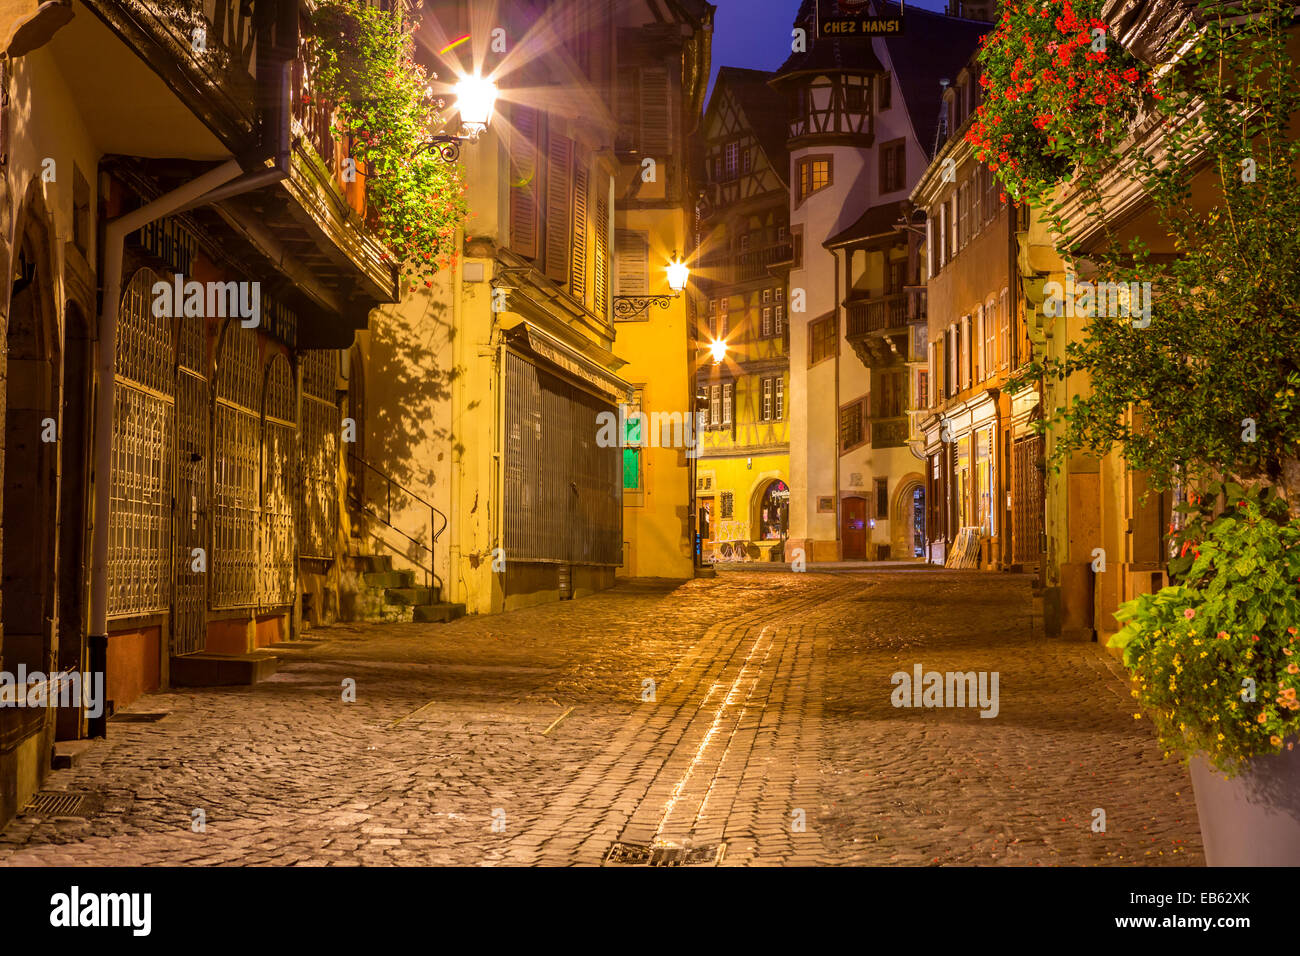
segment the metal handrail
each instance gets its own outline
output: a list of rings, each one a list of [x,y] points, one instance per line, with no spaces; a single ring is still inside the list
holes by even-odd
[[[434,569],[435,559],[434,546],[448,524],[447,516],[421,496],[415,493],[349,449],[348,458],[384,480],[386,486],[385,501],[385,513],[381,514],[368,500],[364,490],[365,486],[364,472],[361,482],[361,486],[353,496],[356,504],[360,509],[423,550],[429,552],[429,564],[425,565],[418,559],[408,558],[425,572],[426,586],[432,587],[435,582],[441,592],[443,582]],[[394,487],[419,504],[429,509],[431,537],[428,545],[413,537],[391,522],[391,500]],[[397,548],[381,538],[376,538],[380,543],[397,553]]]

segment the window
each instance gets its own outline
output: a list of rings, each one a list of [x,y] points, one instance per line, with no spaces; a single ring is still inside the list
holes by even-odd
[[[865,399],[859,399],[841,408],[839,425],[840,431],[840,453],[844,454],[864,444],[866,440],[865,421]]]
[[[883,194],[899,190],[905,187],[905,159],[906,151],[905,140],[900,139],[881,145],[879,155],[879,192]]]
[[[762,292],[762,301],[765,305],[771,302],[773,297],[773,291],[770,289],[764,289]]]
[[[1005,288],[1000,295],[998,305],[998,333],[1000,341],[1000,367],[1005,368],[1009,367],[1011,349],[1008,292]]]
[[[627,403],[622,446],[623,482],[624,491],[637,492],[642,491],[641,448],[648,436],[642,434],[644,418],[641,414],[643,402],[643,387],[634,389]]]
[[[732,424],[732,410],[734,390],[734,384],[727,383],[722,386],[722,425],[727,426]]]
[[[784,381],[782,377],[776,377],[775,380],[775,420],[784,421]]]
[[[837,354],[837,325],[836,316],[832,315],[809,324],[809,366],[814,365],[827,358]]]
[[[771,421],[773,417],[774,380],[770,378],[764,378],[762,381],[762,398],[763,402],[762,421]]]
[[[977,164],[974,172],[970,178],[971,209],[970,218],[970,227],[972,235],[979,234],[986,221],[983,206],[984,191],[983,178],[985,167],[981,164]]]
[[[965,181],[958,186],[958,250],[963,249],[969,241],[970,231],[970,224],[969,215],[970,203],[969,186]]]
[[[896,371],[879,373],[879,406],[877,410],[878,416],[882,418],[894,418],[901,417],[906,409],[906,372]]]
[[[774,320],[774,336],[779,337],[784,336],[785,320],[785,305],[778,305],[775,307]]]
[[[648,239],[644,232],[618,230],[615,239],[615,295],[648,295],[648,280],[649,258]]]
[[[984,378],[987,367],[984,352],[986,342],[984,332],[984,316],[982,306],[977,306],[974,315],[973,323],[974,335],[974,353],[972,358],[973,376],[973,381],[977,383]]]
[[[770,306],[762,308],[761,331],[761,336],[767,338],[773,336],[773,310]]]
[[[929,407],[929,373],[926,369],[917,370],[917,379],[915,409],[922,410]]]
[[[999,208],[998,195],[998,181],[993,172],[982,166],[984,173],[984,199],[983,203],[986,220],[991,222],[996,216]]]
[[[720,426],[722,421],[721,414],[721,385],[712,385],[711,389],[709,421],[710,425],[714,427]]]
[[[890,108],[892,97],[892,76],[888,72],[879,77],[878,90],[878,109],[883,111]]]
[[[890,295],[903,292],[906,280],[907,259],[889,260],[886,278],[886,294]]]
[[[715,335],[717,339],[725,339],[729,331],[729,297],[724,297],[719,300],[717,316],[717,327]]]
[[[961,319],[960,330],[960,344],[959,353],[961,384],[963,390],[969,388],[971,384],[971,323],[970,316],[966,316]]]
[[[867,100],[866,95],[867,91],[865,87],[854,85],[846,87],[845,93],[846,97],[846,108],[849,112],[858,113],[865,112]]]
[[[998,343],[997,337],[998,333],[999,318],[995,312],[995,301],[990,297],[983,310],[984,338],[984,363],[982,367],[983,375],[987,378],[998,365],[997,349]]]
[[[784,242],[788,237],[788,229],[786,225],[777,226],[777,242]]]
[[[948,206],[946,201],[939,205],[937,248],[938,267],[941,271],[948,261],[946,240],[947,232],[947,214]]]
[[[749,233],[746,233],[740,236],[739,243],[740,250],[743,252],[748,252],[750,248],[751,237]]]
[[[889,511],[888,502],[888,482],[887,478],[874,478],[876,513],[876,518],[882,520],[887,520]]]
[[[775,298],[777,302],[785,302],[785,291],[784,287],[778,287],[775,291]]]
[[[721,500],[720,504],[721,508],[720,518],[724,520],[734,518],[734,493],[730,491],[723,491],[720,496]]]
[[[739,142],[727,143],[724,149],[724,169],[725,177],[728,181],[737,177],[739,170]]]
[[[959,390],[959,340],[958,327],[955,323],[950,325],[946,335],[946,363],[945,380],[948,386],[948,395],[955,395]]]
[[[746,149],[743,154],[743,171],[747,173],[751,172],[752,168],[753,154],[752,150]]]
[[[831,157],[811,157],[800,160],[798,166],[799,177],[798,200],[801,202],[811,195],[831,185],[832,180]]]

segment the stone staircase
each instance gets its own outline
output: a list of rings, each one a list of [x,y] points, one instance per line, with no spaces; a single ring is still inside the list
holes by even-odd
[[[339,617],[344,621],[421,622],[447,622],[466,614],[465,604],[442,602],[439,588],[416,585],[416,572],[404,569],[394,569],[391,555],[350,555],[345,558],[339,598]]]

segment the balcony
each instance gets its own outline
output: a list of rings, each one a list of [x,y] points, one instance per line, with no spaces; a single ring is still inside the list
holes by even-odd
[[[793,261],[793,243],[789,240],[740,253],[728,252],[718,252],[702,257],[699,262],[700,277],[717,283],[730,284],[769,279],[772,268]]]
[[[909,436],[910,428],[909,417],[874,418],[871,421],[871,435],[873,448],[891,448],[904,447]]]
[[[847,312],[846,337],[865,366],[869,368],[895,365],[910,360],[908,341],[910,327],[924,323],[927,317],[927,295],[925,287],[907,287],[905,291],[880,297],[848,299],[844,304]]]

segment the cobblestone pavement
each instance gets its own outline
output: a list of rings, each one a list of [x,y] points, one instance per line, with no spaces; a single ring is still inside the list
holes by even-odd
[[[305,641],[283,647],[280,672],[255,687],[182,690],[145,696],[131,710],[168,713],[157,723],[110,722],[110,739],[94,744],[72,769],[53,772],[45,788],[102,794],[103,811],[90,819],[17,817],[0,835],[0,865],[274,864],[599,864],[615,842],[707,848],[724,843],[724,864],[1202,864],[1191,785],[1182,766],[1163,760],[1146,723],[1135,723],[1125,681],[1097,645],[1066,644],[1033,637],[1028,579],[964,572],[883,570],[849,574],[740,572],[680,584],[637,582],[585,599],[445,624],[341,625],[313,630]],[[926,671],[998,671],[1000,710],[991,720],[971,708],[894,708],[890,675],[918,664]],[[1095,809],[1106,812],[1106,832],[1092,832]],[[347,679],[356,682],[356,702],[342,700]],[[203,811],[204,832],[192,832],[196,809]]]

